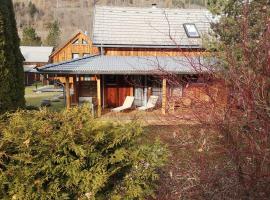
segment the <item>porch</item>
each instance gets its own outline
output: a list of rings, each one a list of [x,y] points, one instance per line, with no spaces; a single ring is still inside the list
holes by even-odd
[[[124,102],[127,96],[134,96],[134,101],[133,106],[131,110],[135,110],[136,108],[141,106],[145,106],[148,100],[151,95],[158,96],[158,100],[156,108],[162,111],[162,115],[166,113],[166,106],[168,91],[167,82],[166,78],[163,78],[146,75],[71,75],[62,76],[62,80],[64,79],[65,90],[66,108],[68,109],[72,106],[78,106],[83,102],[87,102],[92,104],[95,112],[98,117],[100,117],[102,113],[107,113],[111,109],[123,105]]]
[[[184,78],[198,73],[197,69],[201,72],[208,70],[201,67],[204,60],[199,57],[188,58],[184,57],[141,56],[143,57],[133,56],[112,56],[96,55],[72,60],[60,63],[47,65],[38,69],[38,72],[44,74],[52,74],[59,79],[65,86],[66,106],[68,110],[73,105],[79,105],[82,100],[86,100],[94,105],[97,116],[101,117],[102,110],[121,106],[127,96],[134,96],[134,108],[141,106],[145,106],[147,101],[151,95],[158,96],[158,102],[157,107],[161,109],[161,113],[165,114],[169,107],[167,99],[173,96],[177,98],[182,96],[183,88],[181,82]],[[175,81],[176,84],[172,84],[172,80]],[[73,94],[71,95],[71,90],[72,88]]]

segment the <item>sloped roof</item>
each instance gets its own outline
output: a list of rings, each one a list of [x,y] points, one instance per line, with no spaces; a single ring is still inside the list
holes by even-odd
[[[183,24],[188,23],[193,23],[197,26],[198,31],[201,36],[208,33],[210,29],[210,24],[214,19],[211,13],[205,9],[173,9],[151,8],[121,7],[95,6],[93,30],[93,43],[97,45],[110,46],[147,46],[151,47],[170,46],[174,47],[177,46],[200,47],[202,44],[202,38],[188,38],[184,29]]]
[[[41,67],[37,70],[41,73],[69,74],[156,74],[167,72],[179,74],[196,74],[198,71],[201,72],[207,69],[202,69],[202,62],[204,62],[203,58],[199,57],[163,57],[147,56],[143,57],[133,56],[111,56],[95,55],[97,56],[92,56],[76,59],[69,61],[56,64],[51,64]]]
[[[24,56],[25,62],[45,62],[43,63],[49,62],[49,57],[53,50],[53,47],[37,46],[20,46],[20,49],[23,56]]]

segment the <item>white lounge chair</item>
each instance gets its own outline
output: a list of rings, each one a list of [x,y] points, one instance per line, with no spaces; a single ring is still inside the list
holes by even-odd
[[[112,109],[111,111],[116,112],[120,112],[124,110],[129,109],[131,108],[134,101],[134,97],[132,96],[127,96],[122,106]]]
[[[138,110],[146,110],[154,108],[156,105],[158,100],[158,96],[150,96],[146,105],[147,106],[138,107]]]

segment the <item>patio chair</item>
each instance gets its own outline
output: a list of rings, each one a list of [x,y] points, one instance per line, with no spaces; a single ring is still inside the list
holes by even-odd
[[[134,101],[134,96],[127,96],[122,106],[115,108],[114,108],[110,111],[115,112],[120,112],[124,110],[130,109],[131,108]]]
[[[150,96],[146,105],[147,106],[144,106],[138,107],[138,110],[144,110],[153,109],[156,105],[158,100],[158,96]]]

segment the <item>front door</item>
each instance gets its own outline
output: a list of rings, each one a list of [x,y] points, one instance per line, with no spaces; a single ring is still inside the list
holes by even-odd
[[[110,87],[110,86],[106,88],[106,95],[105,93],[106,101],[106,105],[109,107],[114,107],[118,106],[118,88],[116,87]]]
[[[128,87],[120,86],[107,86],[105,92],[106,90],[106,95],[105,93],[106,99],[106,105],[109,107],[117,107],[123,105],[123,104],[125,100],[126,96],[130,96],[131,92],[131,88],[127,86]]]

